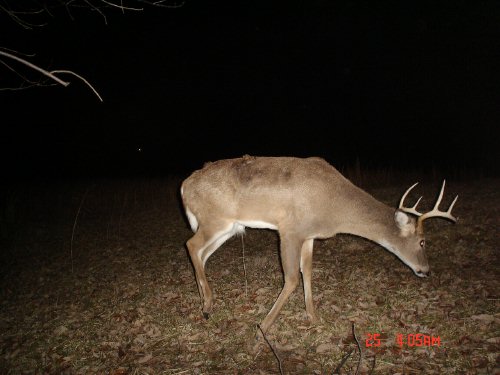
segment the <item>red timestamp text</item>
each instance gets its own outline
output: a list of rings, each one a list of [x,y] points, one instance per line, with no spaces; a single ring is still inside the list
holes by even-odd
[[[435,336],[422,334],[418,333],[419,334],[396,334],[396,340],[397,344],[401,347],[405,346],[412,347],[427,347],[436,346],[441,347],[441,340],[440,336]]]
[[[402,348],[403,346],[412,347],[422,347],[441,346],[441,340],[440,336],[427,335],[419,333],[409,334],[405,334],[397,333],[395,340],[396,344]],[[382,337],[380,333],[366,333],[365,347],[380,347],[381,345]]]

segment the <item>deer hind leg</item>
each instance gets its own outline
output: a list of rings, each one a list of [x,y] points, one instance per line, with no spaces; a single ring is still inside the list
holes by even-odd
[[[296,289],[299,281],[300,253],[301,245],[303,241],[294,236],[288,235],[281,235],[281,258],[285,281],[284,286],[275,303],[270,311],[263,321],[260,326],[261,329],[265,334],[276,319],[280,311],[292,292]]]
[[[310,321],[313,323],[317,321],[312,296],[311,280],[312,268],[312,263],[313,245],[314,239],[307,239],[302,245],[301,251],[300,266],[301,271],[303,279],[304,292],[304,296],[306,308],[306,313]]]
[[[187,247],[194,269],[198,288],[200,296],[203,300],[203,315],[207,320],[212,309],[213,303],[213,295],[205,275],[205,264],[209,256],[229,238],[235,233],[235,230],[233,224],[227,225],[227,222],[225,226],[217,226],[218,230],[212,230],[208,231],[200,227],[192,238],[187,241]]]

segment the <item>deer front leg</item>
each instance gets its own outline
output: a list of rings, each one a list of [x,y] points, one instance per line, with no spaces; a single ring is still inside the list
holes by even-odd
[[[301,252],[300,267],[303,279],[304,295],[305,302],[306,308],[306,313],[311,323],[317,322],[317,317],[315,313],[315,310],[312,297],[311,279],[312,269],[312,261],[313,245],[314,239],[307,239],[302,245]]]

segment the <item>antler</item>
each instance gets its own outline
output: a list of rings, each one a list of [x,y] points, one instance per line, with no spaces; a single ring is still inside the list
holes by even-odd
[[[417,201],[414,206],[407,208],[403,206],[404,201],[409,192],[418,184],[418,182],[411,186],[403,195],[400,201],[399,205],[399,209],[404,212],[405,212],[419,216],[418,221],[419,226],[425,220],[432,217],[439,217],[451,220],[451,221],[456,222],[457,218],[451,215],[451,212],[458,198],[458,194],[455,198],[449,207],[447,211],[440,211],[439,208],[442,199],[445,186],[445,180],[444,180],[437,200],[432,210],[424,214],[417,211],[416,208],[422,198],[421,196]]]
[[[447,211],[439,211],[439,205],[442,199],[445,186],[445,180],[443,180],[443,184],[434,208],[430,211],[422,215],[418,220],[421,222],[426,219],[432,217],[440,217],[451,220],[451,221],[456,222],[457,218],[451,215],[451,212],[458,198],[458,194],[454,199],[450,205]]]
[[[416,215],[417,216],[422,216],[422,214],[415,210],[417,206],[422,198],[422,196],[418,199],[414,206],[407,208],[403,206],[404,201],[406,197],[409,193],[418,183],[418,182],[414,184],[409,188],[407,190],[403,195],[401,199],[398,207],[401,211]]]

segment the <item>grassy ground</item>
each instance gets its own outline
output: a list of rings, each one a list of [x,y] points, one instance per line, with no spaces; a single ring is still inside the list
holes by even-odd
[[[106,373],[111,374],[275,374],[280,372],[277,358],[269,346],[255,353],[250,350],[258,323],[264,318],[280,291],[283,282],[278,253],[278,238],[275,232],[264,230],[246,230],[243,255],[241,237],[231,238],[207,262],[207,274],[216,297],[214,311],[209,320],[202,319],[200,299],[184,243],[192,235],[181,212],[177,192],[179,180],[133,180],[3,186],[0,207],[1,270],[0,329],[0,373],[5,374],[39,373],[56,374]],[[354,350],[342,368],[342,373],[351,373],[358,364],[358,348],[351,331],[353,322],[363,352],[360,373],[387,374],[496,374],[500,373],[499,240],[500,180],[482,180],[474,182],[448,182],[445,205],[456,194],[460,195],[455,211],[460,221],[455,225],[436,219],[426,223],[429,261],[433,275],[425,280],[415,277],[411,270],[382,248],[360,238],[341,236],[325,241],[316,241],[313,271],[313,294],[320,322],[311,326],[306,319],[301,288],[294,292],[267,336],[279,359],[284,373],[331,374],[347,352]],[[391,205],[395,205],[408,183],[366,188],[371,194]],[[439,187],[437,181],[418,186],[430,205]],[[432,345],[411,346],[416,333],[440,339]],[[398,336],[411,341],[399,345]]]

